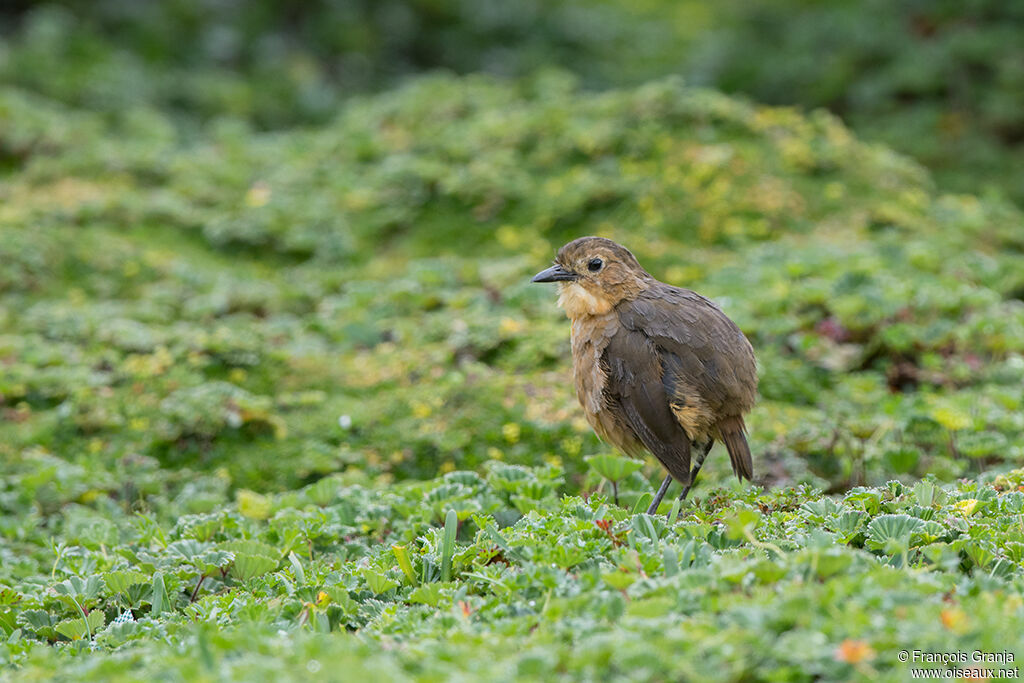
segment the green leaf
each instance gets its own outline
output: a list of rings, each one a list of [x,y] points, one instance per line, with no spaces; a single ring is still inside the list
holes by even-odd
[[[638,600],[634,600],[629,603],[626,609],[626,614],[632,617],[644,619],[655,619],[663,617],[672,613],[675,608],[675,600],[668,596],[655,596]]]
[[[878,490],[870,489],[863,487],[858,487],[851,490],[846,496],[844,501],[859,506],[861,510],[873,515],[878,513],[880,509],[882,496]]]
[[[56,637],[56,632],[53,628],[56,622],[50,614],[44,610],[34,609],[25,610],[18,614],[17,623],[21,624],[29,630],[41,637],[51,639]]]
[[[385,593],[398,586],[398,582],[391,579],[383,574],[370,569],[363,569],[362,574],[370,590],[377,595]]]
[[[193,562],[203,576],[212,576],[216,575],[231,564],[235,559],[234,553],[220,549],[209,549],[202,552]]]
[[[648,492],[644,492],[638,499],[634,505],[632,510],[632,514],[636,514],[645,513],[653,500],[653,495]]]
[[[911,545],[916,547],[933,543],[948,536],[949,532],[943,525],[933,521],[926,521],[916,528],[912,534],[911,539]]]
[[[917,481],[913,488],[913,494],[918,503],[925,507],[930,507],[935,501],[936,486],[927,480]]]
[[[838,515],[829,518],[829,526],[839,534],[844,543],[849,543],[864,530],[866,526],[866,522],[869,518],[868,514],[858,510],[844,509]]]
[[[153,588],[151,602],[152,605],[151,616],[158,616],[164,611],[167,606],[167,595],[163,573],[156,573],[153,579]]]
[[[767,559],[762,559],[755,563],[750,570],[759,583],[764,584],[773,584],[781,580],[788,572],[787,567]]]
[[[392,545],[392,551],[399,567],[408,580],[410,584],[414,585],[418,582],[410,560],[407,548],[402,545]]]
[[[279,564],[280,560],[261,555],[256,555],[241,553],[236,553],[234,562],[231,566],[229,573],[231,577],[241,581],[245,581],[265,574],[277,568]]]
[[[926,523],[922,520],[903,514],[882,515],[871,520],[867,528],[867,546],[874,550],[881,550],[888,554],[893,554],[909,547],[911,534]]]
[[[212,540],[216,533],[222,528],[223,520],[220,515],[212,514],[207,514],[203,515],[190,515],[179,521],[184,533],[198,541],[205,542]]]
[[[984,569],[997,558],[995,554],[989,547],[987,543],[975,541],[967,541],[962,547],[964,551],[975,566]]]
[[[16,614],[13,609],[5,608],[0,608],[0,630],[2,630],[5,635],[10,635],[17,627]]]
[[[1024,543],[1016,541],[1007,541],[1003,547],[1004,551],[1009,559],[1018,564],[1024,562]]]
[[[447,595],[446,591],[452,584],[444,584],[435,582],[421,584],[409,594],[409,601],[414,603],[427,605],[436,608]]]
[[[320,507],[324,507],[331,503],[337,498],[341,485],[338,479],[332,476],[328,476],[321,479],[307,488],[305,493],[309,500]]]
[[[834,547],[822,550],[816,549],[811,553],[812,562],[815,573],[820,580],[825,580],[843,573],[853,564],[854,556],[849,552],[840,547]]]
[[[520,513],[524,515],[534,511],[539,511],[544,509],[544,506],[535,498],[520,495],[512,495],[510,499],[513,505]]]
[[[4,587],[6,588],[0,588],[0,606],[14,605],[20,602],[23,596],[17,591]]]
[[[218,548],[238,554],[257,555],[277,561],[281,559],[281,552],[272,546],[252,539],[240,539],[238,540],[224,542],[219,544]]]
[[[143,573],[135,570],[122,570],[103,573],[102,577],[107,586],[108,590],[113,594],[119,594],[126,593],[130,587],[149,583],[150,579],[149,575]]]
[[[557,566],[563,569],[568,569],[579,564],[588,558],[588,553],[586,549],[575,545],[561,544],[556,544],[550,551],[550,560]]]
[[[497,530],[492,521],[483,528],[486,534],[502,551],[505,556],[521,563],[526,561],[526,559],[519,549],[511,546],[506,538]]]
[[[53,590],[59,595],[65,596],[83,601],[92,599],[101,595],[104,584],[102,577],[99,575],[92,575],[84,579],[80,577],[72,577],[53,586]]]
[[[322,589],[329,599],[331,604],[337,605],[345,614],[350,615],[355,614],[358,610],[358,604],[350,595],[347,589],[342,586],[327,586]]]
[[[633,473],[638,471],[643,467],[643,463],[626,457],[606,453],[588,456],[584,459],[591,469],[601,476],[613,482],[618,482]]]
[[[105,623],[105,613],[101,610],[97,609],[90,612],[86,619],[78,618],[65,620],[57,624],[55,629],[57,633],[71,640],[78,640],[96,633]]]
[[[189,563],[193,563],[205,550],[209,548],[209,545],[198,540],[189,538],[175,541],[169,544],[165,550],[165,554],[170,557],[177,558]]]
[[[633,584],[637,580],[638,576],[634,573],[622,571],[603,572],[601,577],[604,582],[611,587],[620,591],[624,590]]]
[[[902,446],[902,447],[890,449],[884,453],[883,458],[887,471],[898,473],[909,473],[914,472],[921,457],[921,450],[912,446]]]
[[[681,508],[682,504],[682,500],[677,498],[673,501],[668,518],[668,525],[670,526],[674,525],[679,515]]]
[[[672,547],[666,546],[663,551],[663,564],[666,576],[671,577],[679,573],[680,569],[678,552],[674,549]]]
[[[457,516],[454,510],[449,510],[446,516],[442,543],[441,548],[441,581],[446,582],[450,580],[457,528]]]
[[[953,431],[957,431],[965,429],[971,425],[972,421],[970,415],[966,412],[958,407],[951,405],[942,405],[932,409],[931,413],[931,417],[948,430]]]
[[[288,558],[292,568],[296,580],[300,585],[304,585],[306,581],[305,576],[305,572],[300,559],[298,557],[294,552],[289,552]]]
[[[1003,433],[992,431],[964,433],[958,436],[956,443],[957,451],[971,458],[982,458],[1000,455],[1007,449],[1009,443],[1007,438]]]
[[[741,505],[735,505],[730,514],[726,515],[723,520],[727,527],[727,531],[726,536],[731,540],[736,540],[745,539],[759,524],[762,517],[761,513],[757,510],[745,507]]]
[[[239,511],[242,515],[251,519],[260,520],[265,520],[270,516],[272,504],[271,499],[265,496],[249,490],[241,489],[236,493],[236,499]]]
[[[644,514],[634,514],[631,519],[630,522],[632,532],[651,541],[656,549],[658,545],[662,534],[666,528],[660,519],[655,517]]]

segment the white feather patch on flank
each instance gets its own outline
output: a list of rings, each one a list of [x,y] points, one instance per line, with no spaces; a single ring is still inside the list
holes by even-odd
[[[570,319],[576,319],[588,316],[603,315],[612,310],[613,306],[611,301],[605,297],[587,290],[577,282],[567,283],[561,282],[559,286],[559,292],[558,305],[563,308]]]

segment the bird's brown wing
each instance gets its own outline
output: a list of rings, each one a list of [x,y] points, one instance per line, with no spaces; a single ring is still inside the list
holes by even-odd
[[[646,335],[659,355],[663,371],[661,379],[669,400],[685,405],[701,403],[718,417],[740,415],[754,404],[757,383],[756,366],[751,346],[737,326],[711,301],[691,291],[663,285],[653,288],[633,301],[624,302],[618,307],[619,319],[624,328]]]
[[[618,307],[619,319],[624,329],[643,337],[659,364],[658,381],[661,386],[661,394],[671,415],[692,440],[701,441],[717,436],[726,443],[736,476],[749,479],[752,475],[752,461],[745,437],[742,415],[753,406],[757,384],[756,365],[751,346],[737,326],[711,301],[691,291],[659,284],[633,301],[624,302]]]
[[[604,391],[606,401],[612,406],[619,406],[621,418],[648,450],[655,455],[672,476],[684,486],[690,484],[690,439],[672,412],[662,379],[662,368],[658,352],[648,337],[639,331],[620,328],[605,347],[602,359],[606,377]]]

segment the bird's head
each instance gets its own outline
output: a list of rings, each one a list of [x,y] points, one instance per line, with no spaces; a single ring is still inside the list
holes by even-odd
[[[559,303],[571,319],[607,313],[621,301],[631,299],[648,287],[653,280],[628,249],[606,238],[594,237],[582,237],[566,244],[557,253],[554,265],[534,276],[531,281],[540,283],[557,282],[559,287]]]

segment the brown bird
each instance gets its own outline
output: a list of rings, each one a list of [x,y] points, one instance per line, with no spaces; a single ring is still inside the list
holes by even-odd
[[[711,301],[697,293],[660,282],[644,270],[630,251],[609,239],[582,236],[559,249],[553,266],[533,276],[532,282],[558,282],[559,303],[571,321],[571,342],[576,392],[587,419],[599,437],[634,457],[646,450],[653,454],[669,472],[647,512],[654,515],[673,478],[685,487],[679,499],[685,499],[715,439],[725,442],[735,475],[741,480],[752,478],[752,462],[743,417],[754,405],[757,386],[756,364],[752,346],[737,326]],[[691,471],[691,448],[697,451]]]

